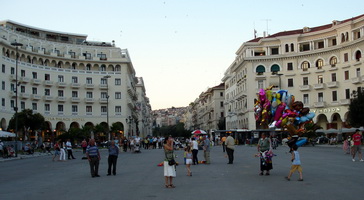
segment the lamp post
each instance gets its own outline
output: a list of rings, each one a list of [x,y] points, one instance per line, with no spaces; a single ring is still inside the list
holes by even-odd
[[[106,95],[107,101],[107,125],[108,137],[108,141],[112,140],[111,139],[109,127],[109,92],[108,83],[108,79],[112,77],[109,75],[105,76],[102,78],[106,79],[107,91],[107,97]]]
[[[133,119],[130,115],[127,119],[126,117],[126,122],[128,123],[129,127],[128,134],[129,132],[128,136],[130,136],[131,124]]]
[[[18,58],[19,60],[18,47],[20,47],[24,45],[15,41],[16,42],[11,43],[11,45],[16,47],[16,71],[15,69],[16,77],[15,94],[16,94],[15,101],[15,108],[14,106],[15,114],[15,135],[16,133],[15,142],[15,157],[17,157],[18,153],[18,146],[17,142],[18,138]]]
[[[279,89],[281,89],[281,76],[284,74],[279,73],[275,74],[279,77]]]

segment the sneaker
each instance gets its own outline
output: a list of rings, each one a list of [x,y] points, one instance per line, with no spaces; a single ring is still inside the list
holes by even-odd
[[[352,159],[353,162],[355,162],[355,159]]]
[[[298,179],[298,181],[303,181],[303,179]]]
[[[364,160],[362,159],[361,158],[360,162],[363,162]]]

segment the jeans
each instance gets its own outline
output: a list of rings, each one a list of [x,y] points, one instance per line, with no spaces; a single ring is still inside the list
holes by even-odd
[[[193,157],[192,162],[193,160],[193,164],[198,164],[198,156],[197,158],[198,150],[197,149],[193,149],[192,151]]]
[[[234,159],[234,150],[229,148],[226,148],[226,151],[228,155],[229,163],[232,164]]]

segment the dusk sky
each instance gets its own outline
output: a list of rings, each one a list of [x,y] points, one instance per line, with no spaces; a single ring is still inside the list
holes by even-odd
[[[257,37],[262,36],[264,30],[270,34],[282,31],[300,29],[306,26],[311,27],[328,24],[335,20],[343,20],[363,14],[364,1],[355,0],[338,2],[325,0],[316,1],[312,0],[253,1],[235,0],[124,0],[83,1],[67,0],[59,1],[37,0],[28,1],[24,0],[2,1],[1,6],[0,20],[11,20],[35,27],[57,31],[84,34],[88,35],[88,40],[92,40],[110,42],[114,39],[117,47],[128,49],[137,76],[144,79],[147,95],[150,99],[153,110],[163,108],[187,106],[209,87],[213,87],[220,84],[225,71],[234,60],[237,49],[245,42],[254,38],[254,29],[257,30]]]

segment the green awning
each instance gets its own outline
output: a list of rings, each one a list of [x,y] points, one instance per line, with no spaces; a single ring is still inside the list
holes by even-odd
[[[256,68],[256,72],[259,73],[265,72],[265,67],[261,65],[260,65]]]
[[[280,67],[277,65],[275,64],[271,66],[271,72],[276,72],[280,71]]]

